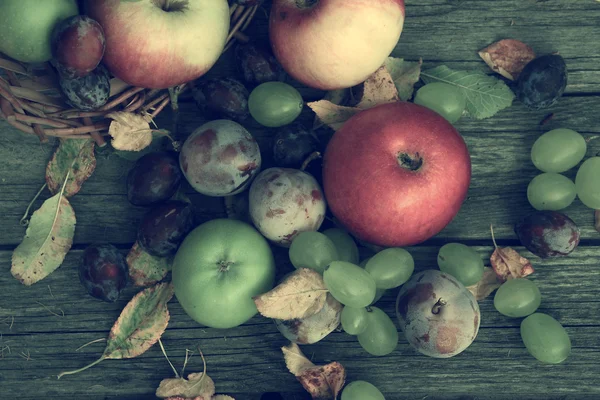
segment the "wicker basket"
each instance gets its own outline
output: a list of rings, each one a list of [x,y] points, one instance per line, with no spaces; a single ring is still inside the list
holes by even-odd
[[[57,78],[53,67],[48,63],[38,66],[25,65],[5,58],[0,55],[0,117],[16,128],[26,133],[37,135],[42,142],[48,142],[48,136],[67,138],[92,138],[102,147],[105,143],[103,136],[108,135],[109,119],[105,118],[108,113],[116,111],[145,112],[155,117],[171,102],[169,91],[130,86],[116,77],[111,80],[111,91],[109,101],[98,110],[86,112],[71,108],[64,102],[58,89]],[[243,34],[256,13],[258,6],[245,7],[233,4],[230,8],[231,23],[225,51],[229,49],[237,40],[245,42],[249,39]],[[182,84],[178,89],[180,93],[187,88],[188,84]]]

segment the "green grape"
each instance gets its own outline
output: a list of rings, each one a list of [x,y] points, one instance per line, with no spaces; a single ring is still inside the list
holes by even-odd
[[[536,168],[544,172],[550,172],[559,173],[564,172],[576,166],[582,160],[586,153],[587,149],[587,145],[585,139],[577,131],[561,128],[549,131],[540,136],[534,143],[531,150],[531,155],[532,161]]]
[[[353,238],[345,231],[341,229],[337,228],[331,228],[324,231],[323,234],[330,238],[335,245],[338,252],[339,261],[346,261],[355,264],[359,264],[359,251],[357,246]]]
[[[559,322],[549,315],[542,313],[534,313],[525,318],[521,323],[520,329],[521,337],[529,353],[538,360],[544,363],[557,364],[562,362],[567,359],[571,351],[571,341],[565,329]]]
[[[303,108],[304,103],[301,94],[293,87],[286,83],[272,81],[274,82],[266,82],[256,87],[250,94],[248,101],[249,112],[258,123],[267,127],[278,127],[290,124],[299,116]]]
[[[364,269],[354,264],[342,261],[332,261],[323,273],[324,282],[331,295],[343,305],[358,308],[369,306],[375,297],[376,291],[376,287],[375,282],[369,273]]]
[[[451,123],[457,122],[462,115],[466,106],[466,97],[460,88],[443,82],[434,82],[425,85],[417,91],[414,99],[414,103],[424,106],[438,113]]]
[[[495,294],[494,301],[494,306],[499,313],[510,317],[525,317],[535,312],[541,303],[541,294],[535,283],[525,278],[516,278],[509,280],[502,284]]]
[[[357,335],[363,332],[367,327],[367,319],[368,313],[366,308],[357,308],[345,306],[341,313],[341,324],[344,331],[351,335]]]
[[[294,238],[290,246],[289,253],[290,261],[295,268],[310,268],[322,273],[329,264],[339,258],[336,247],[332,241],[322,233],[313,231],[307,231],[299,234]]]
[[[377,307],[371,306],[368,313],[366,330],[357,336],[359,343],[365,351],[372,355],[379,356],[383,356],[389,354],[394,351],[398,344],[399,336],[397,329],[394,323],[387,314]]]
[[[570,179],[563,175],[556,173],[542,173],[533,178],[528,186],[527,193],[528,200],[533,207],[538,210],[549,210],[556,211],[561,210],[569,206],[574,200],[576,196],[576,190],[575,183]]]
[[[354,381],[345,386],[341,395],[341,400],[385,400],[385,398],[381,392],[375,386],[368,382],[364,381]]]
[[[400,248],[388,248],[377,253],[366,263],[365,270],[369,272],[375,281],[378,289],[390,289],[398,287],[407,281],[414,271],[414,260],[410,253],[404,249]]]
[[[592,157],[588,159],[580,166],[576,176],[575,183],[578,197],[584,205],[595,210],[600,209],[600,157]]]
[[[437,259],[440,270],[453,276],[465,286],[470,286],[479,282],[483,276],[484,268],[483,260],[477,252],[471,248],[461,243],[448,243],[440,248]]]

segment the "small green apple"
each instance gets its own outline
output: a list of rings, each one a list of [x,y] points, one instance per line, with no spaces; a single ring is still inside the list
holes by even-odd
[[[172,279],[177,299],[187,314],[198,323],[209,327],[225,329],[238,326],[246,322],[258,312],[252,297],[272,290],[275,277],[275,263],[272,251],[266,239],[249,224],[237,220],[227,219],[215,219],[202,224],[189,233],[181,245],[175,257],[172,272]]]
[[[76,0],[0,0],[0,51],[19,61],[31,63],[44,62],[51,59],[51,37],[54,27],[63,20],[71,16],[79,14]]]

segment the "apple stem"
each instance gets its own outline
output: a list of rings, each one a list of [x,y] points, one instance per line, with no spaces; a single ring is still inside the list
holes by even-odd
[[[441,298],[433,305],[431,312],[436,315],[440,313],[443,306],[444,306],[448,303],[446,301]]]
[[[305,171],[305,170],[311,162],[322,157],[320,152],[316,151],[312,153],[311,153],[302,164],[301,168],[300,169],[301,171]]]
[[[417,171],[422,167],[423,163],[423,159],[418,152],[412,155],[405,153],[400,153],[398,156],[398,161],[400,166],[411,171]]]

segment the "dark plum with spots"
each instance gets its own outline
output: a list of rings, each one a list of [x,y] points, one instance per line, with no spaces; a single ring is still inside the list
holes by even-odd
[[[83,77],[76,77],[70,78],[61,74],[59,81],[59,86],[62,93],[65,97],[67,102],[73,107],[85,111],[90,111],[98,109],[107,103],[110,95],[110,77],[107,70],[104,66],[100,65]]]
[[[93,244],[86,248],[83,255],[81,263],[79,267],[79,275],[80,281],[88,293],[95,298],[108,302],[114,302],[118,300],[121,291],[127,286],[129,278],[128,267],[124,255],[114,246],[110,244]]]
[[[309,155],[316,151],[321,150],[319,141],[316,135],[301,124],[297,123],[285,126],[279,129],[273,140],[273,156],[275,165],[282,167],[300,168]]]
[[[564,93],[568,79],[567,67],[563,58],[559,55],[552,54],[538,57],[528,63],[518,77],[516,89],[516,93],[519,100],[531,109],[543,109],[553,106]]]
[[[198,107],[211,119],[224,118],[233,120],[239,122],[245,121],[249,116],[248,102],[249,92],[241,82],[233,78],[215,78],[199,83],[194,91],[193,96]]]
[[[174,254],[183,240],[187,235],[196,225],[194,213],[191,204],[181,201],[170,201],[166,203],[156,206],[149,210],[143,218],[138,230],[138,243],[147,253],[159,257],[165,257]]]
[[[541,258],[545,258],[566,256],[576,249],[580,240],[580,230],[574,221],[564,214],[554,211],[540,211],[531,214],[525,217],[515,225],[515,231],[522,245],[526,247],[533,254]]]
[[[298,169],[273,167],[265,170],[259,174],[250,187],[249,196],[249,209],[251,220],[261,234],[274,243],[283,247],[289,247],[292,241],[300,232],[309,231],[317,231],[321,226],[324,220],[326,209],[326,202],[320,185],[312,175]]]
[[[234,121],[221,119],[208,122],[198,128],[187,138],[182,147],[179,158],[180,165],[184,175],[191,186],[198,192],[208,196],[220,197],[234,195],[243,192],[259,172],[261,167],[261,155],[259,147],[256,141],[247,129]]]
[[[130,170],[127,179],[127,195],[130,203],[137,206],[151,206],[165,202],[175,194],[181,183],[182,175],[179,165],[177,155],[171,152],[166,152],[161,151],[147,154],[140,158]]]
[[[247,84],[253,87],[266,82],[283,80],[285,75],[282,68],[274,56],[271,50],[266,46],[261,46],[254,43],[241,43],[236,46],[235,53],[237,64],[244,79]],[[244,0],[247,1],[257,1],[255,0]]]
[[[397,298],[396,311],[399,325],[410,345],[423,354],[429,356],[437,358],[446,358],[454,356],[465,350],[473,341],[477,335],[480,323],[480,310],[476,300],[468,289],[452,276],[437,270],[425,270],[412,276],[401,288]]]

